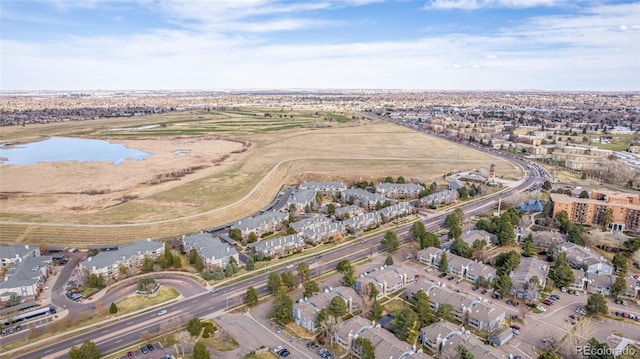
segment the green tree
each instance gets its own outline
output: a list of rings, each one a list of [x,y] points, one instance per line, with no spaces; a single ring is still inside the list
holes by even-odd
[[[88,279],[88,280],[87,284],[92,287],[97,288],[104,288],[106,285],[104,278],[101,274],[99,275],[95,274],[91,274]]]
[[[496,257],[495,264],[497,268],[497,274],[500,275],[506,274],[507,275],[512,271],[519,266],[520,262],[520,256],[517,252],[513,251],[505,252],[500,254]]]
[[[337,265],[337,270],[338,272],[343,274],[343,281],[346,286],[351,287],[355,284],[356,279],[355,278],[355,271],[351,264],[348,260],[341,260]]]
[[[387,256],[385,260],[385,265],[393,265],[394,263],[393,258],[391,254],[387,254]]]
[[[20,304],[21,300],[21,297],[15,293],[12,293],[9,298],[8,302],[8,306],[14,306]]]
[[[275,272],[271,272],[268,277],[267,285],[267,289],[273,294],[275,294],[278,289],[283,285],[281,277],[276,273]]]
[[[502,296],[504,296],[509,293],[510,290],[512,286],[512,282],[511,278],[508,274],[504,274],[499,276],[494,279],[493,286],[494,290]]]
[[[330,203],[327,207],[327,213],[330,215],[335,214],[335,209],[336,211],[335,205],[332,203]]]
[[[470,258],[472,254],[473,251],[471,247],[464,241],[459,237],[458,237],[453,240],[453,242],[451,245],[451,250],[456,254],[465,258]]]
[[[347,314],[348,311],[347,304],[343,298],[339,296],[334,296],[331,300],[328,307],[329,311],[336,317],[341,317]]]
[[[200,332],[201,332],[202,324],[199,318],[195,317],[191,319],[188,321],[186,329],[192,336],[199,336]]]
[[[626,272],[627,268],[627,257],[623,256],[625,255],[621,253],[616,253],[613,258],[612,261],[613,266],[615,267],[617,271],[622,272]]]
[[[448,268],[448,261],[446,252],[443,252],[441,256],[440,260],[438,264],[438,268],[440,272],[446,272]]]
[[[630,254],[631,254],[640,249],[640,237],[636,237],[628,240],[623,243],[623,247],[626,252]]]
[[[547,180],[543,182],[542,189],[545,189],[543,190],[548,191],[552,189],[552,185],[550,181]]]
[[[608,310],[606,303],[605,297],[600,293],[595,293],[590,295],[587,301],[586,309],[588,313],[595,314],[606,314]]]
[[[394,183],[394,181],[393,177],[388,176],[388,178],[387,176],[384,180],[384,183]]]
[[[550,352],[545,352],[540,355],[539,355],[537,359],[561,359],[561,357],[554,353]]]
[[[396,251],[399,247],[399,243],[397,235],[394,231],[387,231],[381,241],[382,246],[384,247],[385,251],[390,254]]]
[[[440,303],[436,311],[435,315],[438,319],[439,318],[452,322],[456,321],[455,320],[455,316],[453,311],[453,307],[451,304],[445,303]]]
[[[245,262],[245,267],[247,271],[251,271],[255,269],[255,263],[253,257],[254,256],[248,256],[246,263]]]
[[[231,228],[228,233],[228,236],[238,242],[242,241],[242,232],[240,228]]]
[[[371,308],[369,312],[369,319],[378,322],[382,316],[384,309],[383,305],[377,300],[374,300],[371,306]]]
[[[360,359],[375,359],[375,349],[370,340],[364,337],[359,336],[355,340],[355,349],[360,355]]]
[[[396,181],[396,183],[401,184],[405,184],[406,182],[405,178],[403,176],[399,176]]]
[[[146,291],[150,291],[156,288],[157,284],[154,277],[150,275],[149,276],[145,276],[138,279],[137,284],[137,290],[142,292]]]
[[[475,359],[475,357],[471,351],[463,345],[461,344],[456,347],[456,359]]]
[[[457,189],[459,196],[461,200],[466,200],[469,198],[469,194],[467,189],[466,186],[464,186]]]
[[[586,359],[615,359],[614,351],[605,343],[598,342],[595,338],[591,338],[588,342],[589,351],[588,355],[583,356]]]
[[[413,308],[417,315],[420,324],[420,328],[424,327],[434,322],[434,314],[429,304],[429,298],[427,294],[423,290],[419,290],[413,297],[410,302],[413,306]]]
[[[304,288],[303,297],[308,298],[312,296],[314,294],[319,292],[320,290],[319,285],[313,280],[309,280],[311,281],[306,282]]]
[[[403,309],[394,313],[395,317],[393,321],[393,325],[396,336],[400,339],[409,343],[413,343],[418,334],[419,328],[419,321],[417,316],[415,312],[411,309]]]
[[[421,237],[427,232],[426,228],[423,222],[419,221],[413,223],[411,227],[409,232],[411,236],[412,239],[418,242],[420,242]]]
[[[501,246],[514,243],[516,237],[514,227],[510,222],[504,221],[500,225],[497,236],[498,244]]]
[[[579,198],[587,199],[590,198],[589,193],[585,190],[584,190],[579,194]],[[585,178],[586,180],[586,175]]]
[[[293,316],[292,312],[293,308],[293,300],[287,293],[282,291],[278,291],[273,302],[273,312],[276,322],[281,325],[285,325],[293,321]]]
[[[253,286],[249,286],[246,290],[246,292],[244,302],[245,305],[250,308],[254,307],[258,303],[259,299],[257,292]]]
[[[533,244],[533,238],[531,233],[530,232],[526,238],[525,236],[525,238],[522,245],[522,256],[527,257],[531,257],[536,254],[535,253],[535,248]]]
[[[202,341],[197,341],[193,348],[193,359],[207,359],[211,358],[210,352],[209,351],[206,346]]]
[[[368,285],[368,298],[371,300],[375,300],[380,293],[375,283],[371,282],[369,282]]]
[[[553,280],[557,288],[566,287],[573,283],[575,279],[574,273],[568,264],[566,252],[561,252],[558,256],[557,260],[555,265],[550,268],[549,274],[549,278]]]
[[[118,308],[116,304],[112,302],[109,308],[109,312],[110,314],[114,314],[118,313]]]
[[[311,275],[310,269],[308,264],[305,262],[300,262],[297,267],[297,272],[300,283],[305,283],[310,279]]]
[[[249,243],[253,243],[258,241],[258,238],[255,232],[250,232],[248,236],[247,241]]]
[[[82,344],[79,348],[75,346],[72,347],[69,352],[69,359],[98,359],[102,356],[96,345],[93,341],[87,340],[82,343]]]
[[[294,276],[292,272],[284,272],[281,274],[281,278],[282,284],[288,288],[288,290],[292,290],[296,288],[298,284],[297,281],[296,277]]]
[[[626,281],[623,275],[618,275],[612,287],[612,295],[616,297],[623,293],[626,287]]]
[[[429,247],[433,247],[437,248],[440,247],[440,241],[437,236],[433,233],[429,232],[426,232],[423,238],[421,238],[420,245],[421,249],[427,248]]]

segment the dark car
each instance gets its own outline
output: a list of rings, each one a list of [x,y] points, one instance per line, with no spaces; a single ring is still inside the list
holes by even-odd
[[[455,277],[451,276],[447,278],[449,281],[453,280],[454,278]]]
[[[140,349],[143,354],[147,354],[149,351],[146,346],[142,346],[144,347],[140,347]]]
[[[474,285],[471,289],[473,290],[471,291],[477,291],[479,287],[475,286]]]
[[[486,288],[485,290],[484,288],[481,292],[481,294],[486,294],[487,292]]]
[[[308,342],[306,345],[307,348],[311,348],[315,346],[316,345],[315,342],[311,341],[313,342]]]
[[[441,273],[442,274],[438,275],[438,278],[442,278],[446,277],[447,274],[445,273]]]
[[[151,344],[147,344],[147,348],[149,351],[153,351],[154,350],[154,346]]]

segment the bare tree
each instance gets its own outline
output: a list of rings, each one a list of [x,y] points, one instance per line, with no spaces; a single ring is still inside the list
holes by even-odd
[[[36,338],[40,333],[40,331],[38,327],[34,325],[32,326],[31,326],[27,333],[27,340],[30,341]]]
[[[97,301],[95,305],[95,311],[97,316],[101,317],[106,313],[106,309],[104,305],[101,301]]]

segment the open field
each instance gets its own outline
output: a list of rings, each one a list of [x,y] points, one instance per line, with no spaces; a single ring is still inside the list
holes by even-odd
[[[129,160],[124,164],[62,162],[20,166],[2,166],[2,196],[0,206],[0,242],[79,246],[101,243],[124,243],[146,238],[162,238],[198,231],[251,215],[271,201],[282,187],[305,180],[374,181],[390,176],[430,182],[451,171],[484,168],[495,162],[498,176],[515,179],[521,173],[509,163],[477,151],[391,124],[318,113],[311,111],[243,110],[186,113],[125,119],[98,120],[8,128],[0,136],[0,142],[28,141],[52,134],[106,139],[150,152],[152,156],[132,167]],[[150,178],[187,167],[196,169],[178,178],[154,184]],[[175,156],[176,149],[190,149],[189,155]],[[48,179],[24,181],[25,172],[30,179]]]

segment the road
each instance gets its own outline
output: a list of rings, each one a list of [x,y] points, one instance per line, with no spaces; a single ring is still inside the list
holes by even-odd
[[[91,330],[40,348],[33,352],[18,357],[27,359],[44,358],[66,358],[69,348],[86,340],[94,341],[102,353],[111,352],[139,341],[143,333],[157,333],[170,327],[177,319],[183,323],[193,317],[205,317],[224,310],[231,306],[241,303],[247,287],[254,286],[260,295],[267,293],[266,285],[268,273],[264,272],[255,276],[222,288],[216,295],[206,292],[194,295],[179,302],[161,307],[169,313],[159,317],[156,311],[141,314],[108,324],[100,328]],[[336,248],[324,254],[319,258],[308,256],[298,262],[305,261],[317,273],[333,270],[340,259],[347,258],[353,262],[370,256],[372,250],[381,251],[383,247],[379,244],[384,234],[380,233],[363,242],[355,241]],[[548,178],[548,174],[541,168],[516,157],[511,157],[507,159],[516,163],[528,171],[522,182],[511,188],[460,206],[468,217],[484,213],[496,207],[498,198],[506,198],[522,192]],[[442,227],[447,211],[436,215],[429,216],[423,220],[427,229],[433,232]],[[402,242],[411,241],[408,234],[411,223],[400,226],[395,230]],[[57,291],[56,301],[60,300],[61,291]],[[285,267],[274,271],[278,273],[286,271]]]

